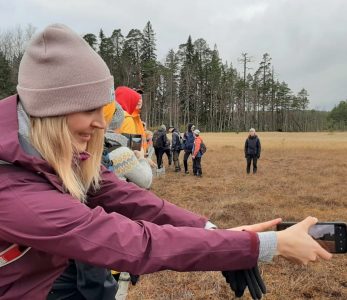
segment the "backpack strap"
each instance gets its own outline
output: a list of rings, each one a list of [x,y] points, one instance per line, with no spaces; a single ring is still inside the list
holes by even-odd
[[[12,244],[12,245],[8,247],[8,248],[1,252],[0,253],[0,268],[13,262],[20,258],[28,252],[31,248],[32,247],[21,247],[17,244]]]

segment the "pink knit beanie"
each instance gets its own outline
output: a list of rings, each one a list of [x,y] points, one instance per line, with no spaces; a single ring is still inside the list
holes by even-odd
[[[66,26],[57,24],[46,27],[44,31],[38,34],[32,39],[25,52],[19,67],[18,82],[17,89],[20,100],[28,114],[35,117],[43,117],[64,115],[71,113],[91,110],[105,105],[114,100],[114,81],[107,66],[100,56],[78,35]]]

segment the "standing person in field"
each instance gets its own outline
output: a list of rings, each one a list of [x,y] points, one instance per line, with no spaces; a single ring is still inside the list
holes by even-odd
[[[184,164],[185,174],[189,174],[188,167],[188,159],[191,154],[192,156],[192,151],[194,143],[195,138],[193,132],[194,129],[195,131],[195,125],[193,124],[188,124],[188,126],[187,133],[186,131],[183,138],[184,140],[184,156],[183,160]]]
[[[164,149],[164,155],[165,153],[168,159],[168,166],[170,167],[172,164],[172,157],[171,142],[170,138],[167,136],[167,132],[165,129],[166,141]]]
[[[180,132],[175,127],[171,126],[169,128],[169,132],[173,133],[172,134],[172,143],[171,148],[173,156],[173,160],[175,168],[175,172],[180,172],[181,170],[181,168],[179,158],[180,152],[182,149],[182,138]]]
[[[252,128],[249,130],[249,134],[245,142],[244,150],[246,161],[247,159],[247,166],[246,170],[248,175],[250,172],[251,164],[253,160],[253,173],[254,175],[257,171],[257,161],[260,157],[261,151],[261,145],[260,140],[256,134],[255,130],[256,129]]]
[[[197,129],[196,128],[193,132],[193,133],[195,137],[194,143],[192,151],[193,167],[193,172],[194,176],[202,177],[201,159],[203,155],[203,151],[205,151],[202,149],[204,146],[202,138],[200,136],[200,131]]]
[[[114,80],[105,62],[80,36],[64,25],[50,25],[35,36],[27,47],[20,63],[17,89],[18,93],[0,101],[0,299],[12,300],[25,299],[45,300],[55,280],[67,266],[70,259],[109,269],[122,270],[137,274],[151,273],[163,270],[188,271],[226,271],[251,269],[257,266],[258,260],[271,261],[274,255],[280,255],[297,263],[306,264],[319,258],[330,259],[331,255],[309,236],[308,229],[319,220],[310,217],[283,231],[257,232],[267,230],[282,220],[276,219],[268,222],[230,229],[214,229],[207,218],[179,207],[160,198],[146,190],[121,180],[101,165],[106,124],[102,108],[114,100]]]
[[[155,152],[156,157],[157,159],[157,163],[158,169],[161,169],[163,166],[163,160],[162,162],[163,155],[167,146],[167,145],[166,126],[163,124],[154,132],[152,140],[153,140],[153,145]]]

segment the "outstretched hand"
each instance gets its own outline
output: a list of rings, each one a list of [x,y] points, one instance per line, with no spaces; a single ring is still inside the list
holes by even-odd
[[[332,254],[328,252],[323,248],[310,236],[308,232],[311,226],[312,226],[318,222],[318,219],[313,217],[308,217],[300,222],[282,231],[277,232],[277,237],[278,245],[276,254],[282,256],[288,260],[296,263],[301,264],[307,265],[309,261],[314,261],[320,258],[327,260],[331,258]]]

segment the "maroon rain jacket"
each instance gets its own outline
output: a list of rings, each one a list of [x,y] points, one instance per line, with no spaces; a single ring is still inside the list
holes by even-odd
[[[36,299],[45,299],[53,282],[66,267],[68,258],[94,265],[139,274],[149,273],[167,269],[181,271],[225,270],[251,268],[256,264],[259,250],[259,240],[255,233],[203,229],[207,219],[171,204],[159,198],[152,193],[120,180],[103,168],[101,190],[88,194],[88,206],[80,202],[65,192],[54,170],[42,159],[26,154],[20,146],[18,138],[17,95],[0,101],[0,160],[10,164],[0,164],[0,252],[13,243],[33,247],[24,256],[13,262],[0,268],[0,300]]]

